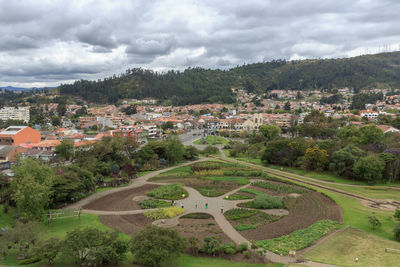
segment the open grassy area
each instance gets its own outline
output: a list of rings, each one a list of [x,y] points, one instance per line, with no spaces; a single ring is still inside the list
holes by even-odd
[[[349,228],[332,236],[313,249],[306,253],[303,257],[309,260],[342,266],[398,266],[400,257],[400,254],[386,253],[385,248],[391,248],[400,250],[400,243],[386,240],[353,228]],[[357,257],[359,260],[357,264],[354,259]]]
[[[229,143],[230,142],[226,139],[222,137],[218,136],[216,136],[216,140],[214,142],[214,136],[209,136],[211,135],[207,136],[205,144],[203,141],[203,138],[201,138],[197,140],[194,141],[193,144],[200,145],[207,145],[220,144],[225,145]]]

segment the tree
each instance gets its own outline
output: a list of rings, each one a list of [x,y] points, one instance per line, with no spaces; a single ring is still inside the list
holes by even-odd
[[[291,110],[291,106],[289,101],[288,100],[285,104],[283,109],[286,111],[290,111]]]
[[[51,119],[51,124],[54,126],[60,126],[61,122],[61,120],[59,116],[52,116]]]
[[[118,233],[107,231],[102,231],[96,228],[90,228],[88,227],[83,229],[76,229],[68,233],[63,243],[64,252],[66,256],[73,257],[77,265],[98,264],[116,264],[123,259],[128,249],[128,242],[119,238]]]
[[[40,234],[40,227],[39,223],[35,222],[30,222],[24,223],[17,221],[14,227],[6,232],[7,237],[6,238],[10,243],[10,245],[17,246],[20,254],[24,257],[28,254],[28,250],[31,245],[35,244]]]
[[[42,219],[45,213],[45,209],[50,205],[50,197],[52,193],[52,186],[54,182],[55,173],[51,167],[40,163],[39,160],[28,158],[26,160],[20,161],[13,167],[14,177],[11,183],[11,185],[13,192],[13,198],[17,205],[18,210],[21,214],[29,219],[34,219],[38,220]]]
[[[212,236],[204,238],[204,240],[205,244],[200,249],[200,251],[209,255],[215,256],[219,253],[220,253],[223,248],[220,241],[216,237]]]
[[[368,220],[371,225],[372,229],[374,230],[379,227],[380,227],[382,223],[381,222],[376,216],[368,216]]]
[[[396,209],[394,214],[393,217],[398,221],[400,221],[400,209]]]
[[[275,125],[269,124],[267,125],[262,125],[259,127],[259,131],[263,134],[267,141],[271,141],[278,138],[281,133],[281,128]]]
[[[377,143],[381,143],[383,141],[384,137],[382,130],[374,125],[368,125],[360,127],[359,131],[360,135],[360,143],[364,145],[369,144]]]
[[[137,105],[129,105],[129,106],[121,110],[127,114],[125,115],[132,115],[137,113]]]
[[[185,247],[185,240],[179,236],[177,232],[172,229],[162,228],[151,225],[148,226],[133,237],[131,244],[131,251],[134,256],[136,262],[143,265],[148,266],[159,266],[163,262],[167,262],[172,259],[179,256],[183,251]]]
[[[338,174],[342,176],[347,176],[352,177],[355,175],[352,168],[354,164],[360,157],[365,156],[365,152],[356,146],[352,144],[350,144],[345,147],[339,150],[332,153],[332,162],[330,165],[330,169]]]
[[[59,238],[55,237],[51,237],[51,238],[44,240],[39,240],[35,245],[33,249],[33,254],[37,257],[47,260],[49,265],[52,266],[56,257],[61,250],[61,242]]]
[[[321,149],[317,146],[315,146],[311,148],[307,148],[305,154],[304,159],[304,163],[306,168],[312,170],[322,170],[325,168],[329,161],[329,156],[326,150],[322,149]]]
[[[161,127],[163,130],[172,129],[174,128],[173,122],[171,121],[167,121],[167,122],[161,125]]]
[[[62,141],[61,142],[58,146],[55,147],[55,152],[57,156],[58,157],[67,160],[71,159],[74,153],[74,146],[72,141],[68,139],[66,139]]]
[[[186,146],[185,149],[183,157],[188,160],[193,160],[197,157],[199,153],[196,147],[195,147],[191,145],[190,146]]]
[[[370,183],[375,182],[382,179],[382,175],[385,167],[385,162],[384,164],[383,160],[378,157],[371,155],[368,156],[359,158],[356,162],[353,167],[353,171],[354,171],[358,178],[368,181]]]
[[[190,248],[191,254],[196,256],[198,253],[199,248],[200,244],[199,240],[195,237],[190,237],[187,242],[188,246],[189,250]]]
[[[185,147],[177,136],[170,136],[166,142],[165,151],[166,158],[169,162],[174,163],[183,159],[183,156],[185,151]]]

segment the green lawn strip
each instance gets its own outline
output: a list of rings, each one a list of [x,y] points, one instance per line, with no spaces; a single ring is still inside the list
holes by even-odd
[[[283,203],[280,197],[272,196],[268,195],[264,193],[264,194],[257,194],[253,201],[241,203],[238,204],[239,207],[251,208],[258,209],[280,209],[284,207]]]
[[[339,228],[339,223],[334,221],[326,220],[322,220],[315,223],[307,228],[295,231],[287,235],[272,239],[264,240],[257,241],[257,244],[265,249],[273,252],[279,254],[287,255],[290,250],[299,250],[311,246],[315,241],[334,230]]]
[[[241,192],[238,192],[232,195],[229,195],[228,198],[224,198],[227,200],[236,200],[251,199],[254,197],[246,195],[239,193]]]
[[[0,228],[5,227],[11,227],[14,221],[14,219],[13,217],[15,216],[16,212],[15,208],[9,207],[9,209],[7,213],[4,213],[3,210],[3,204],[1,204],[0,207]]]
[[[399,262],[399,254],[385,252],[386,247],[400,250],[400,243],[383,239],[360,230],[353,228],[349,228],[341,232],[335,234],[305,254],[303,258],[313,261],[326,263],[341,266],[398,266]],[[358,262],[355,262],[354,258],[358,258]]]
[[[181,267],[237,267],[284,267],[284,264],[277,263],[261,264],[255,264],[243,262],[236,262],[218,258],[202,257],[196,257],[184,254],[176,260],[178,261],[166,266],[168,267],[172,266]]]
[[[151,197],[162,199],[176,200],[188,197],[188,193],[185,189],[184,191],[182,184],[169,184],[167,185],[163,185],[151,191],[147,192],[147,195]]]
[[[234,227],[237,231],[243,231],[252,229],[256,229],[256,226],[255,225],[247,224],[241,224],[241,225]]]
[[[196,186],[193,188],[200,192],[201,195],[209,197],[217,197],[225,194],[228,191],[221,189],[210,186]]]
[[[244,188],[240,189],[239,191],[252,194],[254,195],[258,195],[265,194],[265,193],[254,189]]]
[[[180,217],[180,218],[185,219],[185,218],[188,219],[209,219],[213,218],[213,216],[207,213],[203,213],[199,212],[197,213],[192,213],[186,214]]]

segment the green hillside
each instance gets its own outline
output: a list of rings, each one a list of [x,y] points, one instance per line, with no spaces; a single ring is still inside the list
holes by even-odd
[[[96,81],[81,80],[69,85],[63,85],[59,87],[61,95],[73,95],[82,97],[89,102],[102,103],[114,103],[123,98],[139,98],[153,97],[170,104],[180,105],[185,104],[193,104],[211,102],[232,103],[234,99],[230,87],[243,87],[251,91],[264,92],[275,89],[329,89],[346,87],[364,89],[376,87],[383,88],[400,88],[400,52],[392,52],[373,55],[358,56],[353,58],[288,61],[280,60],[262,63],[257,63],[240,66],[227,70],[216,70],[197,68],[189,68],[182,72],[172,71],[160,74],[150,70],[138,69],[129,69],[123,74]]]

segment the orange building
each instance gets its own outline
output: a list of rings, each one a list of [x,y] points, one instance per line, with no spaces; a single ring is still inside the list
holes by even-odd
[[[17,145],[25,143],[39,143],[41,140],[41,136],[40,132],[31,128],[27,126],[9,126],[8,128],[1,132],[0,133],[0,145]]]

